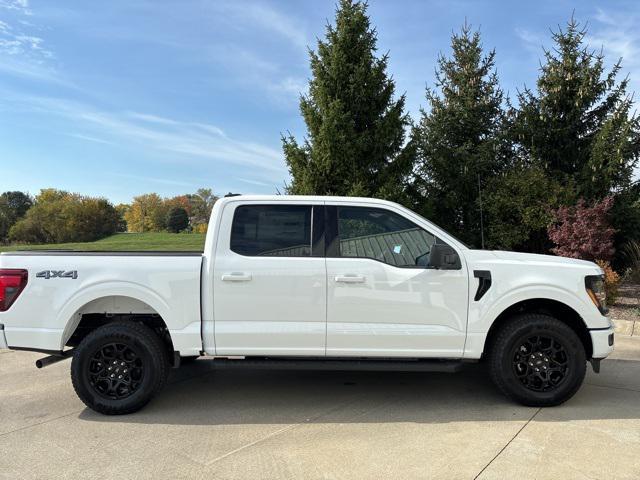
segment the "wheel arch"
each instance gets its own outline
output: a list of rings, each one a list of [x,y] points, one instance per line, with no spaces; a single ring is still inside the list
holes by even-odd
[[[533,298],[519,301],[513,304],[502,311],[495,319],[491,325],[484,342],[483,355],[486,355],[488,349],[492,344],[498,331],[504,325],[515,315],[526,313],[538,313],[550,315],[564,323],[572,329],[579,337],[585,349],[585,352],[588,359],[592,358],[593,348],[592,341],[586,324],[578,312],[573,308],[565,303],[554,299],[546,298]]]
[[[58,324],[65,325],[61,341],[60,349],[64,348],[72,337],[77,331],[83,320],[101,318],[114,320],[134,317],[138,319],[154,319],[153,323],[160,325],[166,329],[169,318],[169,307],[161,297],[148,288],[129,282],[110,282],[106,284],[95,285],[79,292],[66,303],[58,315]]]

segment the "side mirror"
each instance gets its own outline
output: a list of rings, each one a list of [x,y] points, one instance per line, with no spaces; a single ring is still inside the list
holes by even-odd
[[[461,262],[458,254],[452,247],[446,244],[434,244],[431,248],[429,259],[428,267],[436,269],[447,270],[457,270],[461,269]]]

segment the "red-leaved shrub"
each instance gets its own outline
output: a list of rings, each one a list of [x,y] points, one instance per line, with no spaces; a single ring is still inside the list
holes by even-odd
[[[608,214],[613,204],[613,197],[608,197],[590,206],[581,198],[574,207],[560,207],[554,213],[555,222],[547,228],[549,237],[557,246],[551,250],[558,255],[594,261],[599,260],[611,260],[615,251],[613,244],[613,238],[615,231],[611,226],[608,219]]]

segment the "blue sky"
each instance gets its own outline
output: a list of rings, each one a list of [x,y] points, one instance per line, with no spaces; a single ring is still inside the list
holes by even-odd
[[[133,195],[155,191],[167,197],[210,186],[215,192],[274,193],[289,178],[280,147],[280,133],[290,131],[300,139],[306,132],[298,111],[298,96],[305,90],[309,74],[307,46],[313,46],[334,14],[335,1],[251,0],[111,1],[107,2],[24,0],[0,0],[0,191],[16,189],[36,193],[42,188],[55,187],[85,194],[104,196],[115,202],[129,201]],[[379,35],[379,51],[390,51],[390,72],[395,79],[398,93],[406,93],[409,112],[417,119],[426,84],[433,84],[437,53],[449,53],[449,35],[466,21],[481,30],[485,47],[497,49],[497,71],[504,87],[513,98],[517,88],[535,83],[543,45],[549,45],[549,28],[564,24],[574,11],[576,18],[589,24],[589,40],[594,47],[603,47],[610,63],[622,55],[625,74],[631,75],[631,88],[640,94],[640,5],[636,2],[546,1],[530,2],[370,0],[369,13]]]

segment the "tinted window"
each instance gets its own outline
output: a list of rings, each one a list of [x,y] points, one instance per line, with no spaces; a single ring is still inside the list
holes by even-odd
[[[242,255],[255,256],[311,256],[311,207],[294,205],[248,205],[237,207],[234,216],[231,235],[231,250]]]
[[[436,237],[400,215],[381,209],[361,207],[338,207],[338,228],[340,256],[349,257],[372,258],[397,267],[412,267],[418,265],[418,258],[429,254],[431,247],[436,241]]]

